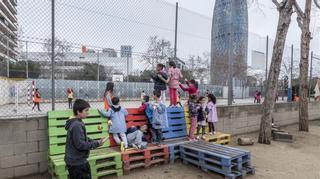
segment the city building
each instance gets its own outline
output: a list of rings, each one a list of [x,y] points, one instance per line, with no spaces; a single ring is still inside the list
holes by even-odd
[[[18,52],[16,49],[17,47],[17,10],[16,8],[17,4],[17,0],[1,0],[0,3],[0,60],[3,61],[14,60],[17,58]]]
[[[241,86],[247,75],[247,59],[248,37],[248,17],[247,0],[225,0],[223,1],[216,1],[214,9],[212,25],[211,60],[211,72],[210,74],[211,84],[224,86],[228,84],[229,74],[232,70],[233,79],[235,86]]]
[[[133,66],[132,57],[111,57],[110,53],[106,53],[102,52],[98,53],[87,53],[73,52],[69,52],[62,55],[58,55],[55,60],[56,60],[56,67],[55,67],[57,78],[63,78],[63,74],[68,74],[68,72],[77,71],[83,69],[85,63],[96,64],[102,65],[105,69],[108,76],[112,77],[112,74],[121,74],[127,77],[127,73],[131,74]],[[41,70],[43,70],[41,77],[45,78],[49,78],[51,74],[50,74],[51,64],[51,59],[48,53],[44,52],[28,52],[28,60],[41,62],[42,65]],[[25,52],[20,56],[26,56]]]

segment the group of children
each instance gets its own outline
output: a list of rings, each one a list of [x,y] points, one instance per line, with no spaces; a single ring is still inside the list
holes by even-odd
[[[155,83],[153,97],[154,101],[150,102],[150,97],[146,95],[143,96],[143,102],[139,109],[146,114],[148,121],[147,125],[139,126],[133,126],[127,129],[125,120],[128,115],[128,111],[124,107],[120,105],[120,101],[119,97],[113,96],[114,83],[108,82],[104,96],[104,109],[99,110],[101,116],[108,118],[109,132],[115,141],[120,146],[121,152],[131,147],[138,149],[143,149],[147,147],[147,143],[144,137],[144,133],[151,132],[152,137],[151,141],[156,145],[161,145],[163,138],[162,133],[162,129],[168,127],[168,122],[165,101],[165,93],[168,83],[170,94],[170,106],[177,106],[177,88],[179,87],[183,90],[189,93],[188,105],[191,121],[191,125],[189,133],[190,140],[196,140],[194,136],[194,132],[197,127],[197,138],[200,138],[199,133],[202,128],[202,136],[204,139],[206,125],[208,122],[210,134],[215,134],[214,123],[218,121],[216,110],[216,97],[212,94],[207,94],[208,102],[206,102],[206,97],[199,96],[197,83],[193,80],[187,81],[187,86],[182,85],[179,81],[182,75],[179,69],[175,66],[174,62],[170,62],[168,73],[164,69],[164,65],[160,64],[157,65],[156,73],[151,76]],[[89,155],[89,151],[103,145],[108,138],[104,138],[97,140],[93,140],[87,137],[85,125],[82,119],[86,118],[90,107],[89,103],[81,99],[77,99],[74,103],[73,108],[74,117],[70,118],[66,123],[65,128],[67,132],[65,160],[69,174],[69,179],[87,178],[91,178],[90,166],[87,160]],[[73,93],[70,89],[68,93]]]
[[[209,127],[209,134],[212,135],[216,133],[215,130],[215,123],[218,122],[217,112],[216,107],[216,97],[212,94],[208,94],[207,97],[208,99],[206,103],[206,97],[203,96],[191,95],[190,96],[188,103],[189,114],[191,122],[190,128],[189,131],[189,140],[196,140],[200,139],[200,130],[202,130],[201,137],[203,139],[205,139],[205,134],[207,123]],[[197,136],[195,139],[194,133],[197,128]]]

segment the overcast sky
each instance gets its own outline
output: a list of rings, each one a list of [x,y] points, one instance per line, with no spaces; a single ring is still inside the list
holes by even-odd
[[[148,37],[156,35],[169,41],[173,44],[174,40],[175,8],[175,0],[76,0],[56,0],[56,37],[74,43],[74,50],[79,52],[81,44],[93,47],[113,48],[120,51],[120,45],[133,45],[133,51],[137,54],[145,53],[148,46]],[[178,36],[178,57],[184,60],[191,55],[202,55],[203,52],[210,51],[211,41],[211,35],[212,17],[214,5],[214,0],[178,0],[180,8],[179,13]],[[27,40],[35,41],[51,37],[51,21],[50,16],[51,6],[51,2],[47,0],[18,0],[18,19],[19,29],[22,29],[23,35]],[[248,0],[260,3],[249,3],[249,35],[249,39],[264,37],[268,35],[273,39],[276,33],[277,22],[278,14],[273,3],[269,0]],[[319,50],[320,46],[319,21],[315,21],[320,17],[318,10],[312,12],[311,32],[314,33],[312,41],[311,48],[316,54],[320,54]],[[286,45],[290,47],[292,43],[299,48],[300,36],[300,30],[297,25],[294,14],[290,28]],[[39,51],[43,45],[29,43],[28,47],[30,51]],[[260,51],[264,51],[265,42],[262,40],[260,44]],[[142,58],[138,54],[135,58]],[[252,35],[252,32],[259,35]],[[300,3],[304,0],[298,0]]]
[[[274,4],[273,4],[271,0],[248,0],[248,4],[249,8],[248,12],[249,16],[249,31],[263,36],[269,35],[270,37],[274,39],[276,32],[277,22],[278,18],[278,14]],[[215,0],[165,0],[173,4],[178,2],[180,7],[186,8],[209,17],[212,18]],[[319,10],[314,7],[312,13],[311,26],[311,32],[314,33],[312,41],[312,50],[318,51],[319,56],[320,54],[319,50],[320,44],[320,36],[319,19],[320,17]],[[297,25],[295,13],[292,17],[292,22],[288,34],[287,45],[294,44],[298,46],[300,42],[300,35],[301,31]],[[304,0],[298,0],[302,8],[304,8]]]

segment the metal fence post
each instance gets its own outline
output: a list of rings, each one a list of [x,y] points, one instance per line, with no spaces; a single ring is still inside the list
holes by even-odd
[[[177,35],[178,21],[178,2],[176,2],[176,7],[175,22],[175,34],[174,49],[174,60],[176,60],[177,54],[176,56],[177,50]]]
[[[51,11],[51,24],[52,22],[51,29],[52,37],[51,42],[52,40],[51,49],[51,86],[52,90],[51,93],[52,110],[55,110],[55,67],[54,61],[55,55],[55,0],[52,0]]]

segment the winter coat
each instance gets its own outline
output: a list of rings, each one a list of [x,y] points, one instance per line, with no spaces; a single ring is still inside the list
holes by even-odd
[[[218,119],[216,106],[213,102],[209,102],[207,105],[208,121],[209,122],[218,122]]]
[[[196,86],[187,81],[187,83],[188,87],[185,87],[181,84],[179,84],[180,88],[184,91],[186,91],[190,94],[188,95],[198,95],[198,90]]]
[[[126,124],[126,120],[125,119],[128,114],[127,110],[124,108],[120,106],[111,106],[111,107],[108,111],[104,110],[100,110],[101,115],[104,117],[110,118],[112,124],[109,129],[109,133],[125,133],[127,130]]]
[[[162,91],[167,90],[166,83],[161,80],[158,76],[160,74],[165,80],[168,78],[167,74],[163,72],[161,72],[158,74],[152,74],[151,77],[153,79],[154,83],[154,90],[158,90]]]
[[[181,73],[180,69],[171,67],[170,69],[169,67],[168,73],[170,77],[170,80],[168,84],[170,88],[178,88],[179,86],[179,79],[183,77],[182,73]]]
[[[205,112],[206,106],[204,105],[198,104],[199,108],[200,107],[197,111],[198,115],[197,116],[197,121],[200,122],[205,120],[206,118],[206,110]]]
[[[197,117],[198,114],[197,109],[197,104],[190,101],[189,101],[188,105],[189,109],[189,116],[192,117]]]
[[[149,123],[150,125],[152,122],[153,114],[153,110],[152,105],[148,102],[146,102],[142,104],[139,108],[139,112],[145,112],[146,115]]]
[[[166,106],[161,102],[157,104],[158,105],[154,104],[152,106],[153,112],[152,123],[151,123],[153,128],[156,129],[162,129],[168,127],[167,113]]]
[[[64,159],[67,165],[75,166],[76,165],[81,165],[87,163],[87,159],[89,156],[89,151],[98,147],[99,147],[99,142],[91,139],[87,137],[85,125],[81,119],[70,119],[66,121],[65,128],[67,130],[67,134],[65,150],[65,157]]]

